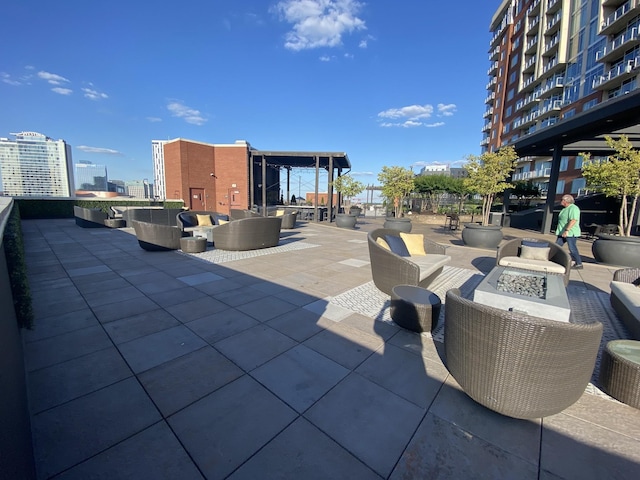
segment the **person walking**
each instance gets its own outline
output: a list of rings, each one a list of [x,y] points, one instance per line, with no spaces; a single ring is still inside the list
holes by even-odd
[[[583,269],[582,260],[577,248],[577,238],[581,237],[580,222],[580,211],[579,206],[575,205],[573,196],[569,195],[563,195],[561,202],[563,208],[560,212],[558,218],[558,222],[556,230],[557,239],[556,243],[561,246],[567,243],[571,257],[574,261],[573,269]]]

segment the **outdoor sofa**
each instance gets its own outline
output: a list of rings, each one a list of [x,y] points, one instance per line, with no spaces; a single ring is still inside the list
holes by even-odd
[[[569,282],[571,267],[571,257],[567,250],[554,243],[536,239],[516,238],[502,244],[497,251],[496,262],[496,266],[501,266],[510,267],[534,271],[551,273],[563,275],[563,280],[566,287]]]
[[[214,245],[216,249],[238,251],[252,250],[278,246],[281,227],[281,217],[256,217],[254,218],[247,218],[231,221],[225,224],[217,226],[212,232]]]
[[[176,226],[176,215],[184,210],[182,209],[160,209],[151,207],[153,208],[139,208],[127,209],[122,213],[122,217],[125,221],[128,228],[133,226],[132,222],[137,221],[163,225],[168,226]]]
[[[76,206],[74,206],[74,214],[76,225],[85,228],[105,228],[104,220],[109,218],[108,214],[98,208],[87,208]]]
[[[614,272],[613,279],[610,284],[611,291],[610,300],[612,306],[634,339],[640,340],[640,268],[624,268]]]
[[[177,226],[181,228],[182,231],[187,232],[191,232],[199,227],[206,226],[211,227],[219,225],[224,222],[228,222],[230,219],[228,215],[212,211],[200,211],[188,210],[179,212],[176,217]]]
[[[230,220],[237,220],[247,218],[262,217],[262,215],[254,211],[245,209],[230,209]]]
[[[137,239],[141,248],[148,251],[164,251],[180,249],[180,239],[184,234],[179,227],[172,225],[165,225],[154,223],[145,222],[133,220],[132,223]]]
[[[445,247],[416,234],[403,234],[396,230],[383,228],[370,231],[367,236],[372,276],[375,286],[384,293],[391,295],[393,287],[397,285],[412,285],[427,288],[443,270],[444,266],[451,261],[451,257],[445,254]],[[426,255],[412,255],[408,248],[402,249],[406,244],[402,237],[420,240]]]
[[[479,304],[461,297],[458,288],[447,291],[445,306],[445,332],[444,337],[446,361],[446,367],[466,394],[482,405],[505,416],[524,419],[537,418],[557,414],[577,401],[584,392],[592,376],[604,326],[598,321],[586,324],[579,324],[550,320]]]

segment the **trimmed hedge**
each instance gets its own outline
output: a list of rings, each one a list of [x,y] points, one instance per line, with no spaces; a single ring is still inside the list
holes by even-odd
[[[14,200],[19,207],[21,219],[40,219],[63,218],[74,218],[73,205],[88,208],[98,208],[107,213],[111,213],[110,207],[119,205],[144,207],[154,205],[162,206],[167,209],[183,207],[183,201],[152,202],[148,200],[115,200],[109,199],[105,200],[65,199],[27,199],[23,198]]]
[[[9,216],[3,238],[4,249],[9,275],[9,279],[12,292],[14,307],[19,327],[31,329],[33,326],[34,317],[30,289],[28,281],[25,259],[23,236],[21,228],[21,220],[19,207],[15,203]]]

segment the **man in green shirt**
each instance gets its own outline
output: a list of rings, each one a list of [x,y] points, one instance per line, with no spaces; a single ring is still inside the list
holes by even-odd
[[[577,238],[581,237],[580,222],[580,211],[579,206],[575,205],[573,196],[569,195],[563,195],[561,202],[563,209],[559,212],[558,223],[556,230],[557,239],[556,243],[561,246],[567,243],[571,257],[574,261],[573,269],[583,269],[581,257],[577,248]]]

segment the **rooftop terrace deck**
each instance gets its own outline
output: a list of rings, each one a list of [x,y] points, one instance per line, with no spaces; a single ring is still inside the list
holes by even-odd
[[[365,232],[382,222],[362,218],[357,231],[343,230],[332,225],[304,223],[282,235],[293,247],[281,252],[213,264],[176,252],[148,252],[141,249],[130,230],[79,229],[72,219],[23,221],[29,276],[36,315],[35,330],[23,332],[38,478],[324,478],[635,478],[640,470],[640,411],[604,397],[586,392],[577,403],[560,414],[534,421],[514,420],[485,409],[464,395],[443,364],[443,344],[363,315],[331,307],[329,299],[371,280]],[[414,229],[449,247],[454,266],[487,273],[495,264],[495,252],[463,247],[458,232],[416,223]],[[614,269],[589,262],[589,242],[580,242],[586,268],[571,273],[571,284],[606,292]],[[504,229],[507,237],[523,235],[521,231]]]

